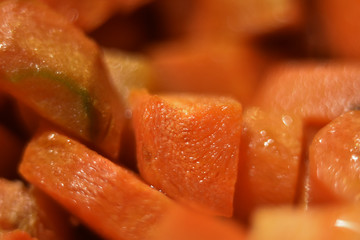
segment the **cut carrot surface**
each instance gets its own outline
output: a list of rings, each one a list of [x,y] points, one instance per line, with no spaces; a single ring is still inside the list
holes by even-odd
[[[150,52],[150,59],[156,75],[160,92],[182,92],[220,94],[233,97],[245,104],[250,100],[261,72],[261,65],[256,52],[249,47],[236,42],[226,41],[212,43],[208,41],[196,41],[192,42],[179,42],[152,48]]]
[[[357,63],[335,62],[321,63],[310,62],[300,63],[292,62],[277,67],[270,72],[257,92],[254,101],[254,105],[260,106],[269,109],[276,109],[290,111],[302,116],[307,124],[326,124],[347,110],[356,109],[360,104],[360,96],[358,93],[360,89],[360,65]]]
[[[359,201],[360,185],[360,164],[359,160],[360,156],[360,111],[350,111],[335,119],[318,132],[313,141],[310,147],[309,165],[310,183],[313,192],[320,196],[327,201],[343,201],[348,202]],[[312,201],[317,201],[316,197],[310,196],[310,202],[313,197]]]
[[[0,34],[1,46],[7,46],[0,48],[0,88],[31,108],[40,115],[64,129],[70,134],[82,139],[92,145],[98,150],[109,157],[116,158],[118,154],[122,123],[122,107],[115,92],[112,88],[105,69],[98,46],[88,38],[80,31],[62,17],[37,1],[16,1],[2,1],[0,5],[0,25],[4,27]]]
[[[264,239],[273,240],[279,239],[288,240],[336,240],[340,239],[345,240],[359,239],[360,237],[359,227],[360,221],[360,209],[359,205],[348,205],[344,206],[337,206],[312,208],[306,211],[302,209],[296,209],[288,207],[284,208],[262,209],[255,213],[252,223],[253,227],[249,234],[249,240],[260,240]]]
[[[147,182],[176,200],[206,209],[218,215],[231,216],[233,209],[233,198],[238,165],[242,118],[242,107],[238,102],[230,98],[183,95],[152,95],[142,92],[132,94],[133,123],[136,135],[138,167],[141,175]]]
[[[20,166],[20,172],[27,180],[48,194],[63,206],[72,214],[77,217],[101,236],[107,239],[148,239],[157,223],[173,203],[164,195],[145,184],[129,171],[118,166],[77,142],[65,136],[52,132],[45,132],[31,142],[26,149],[23,160]]]
[[[249,108],[244,112],[243,121],[243,131],[241,143],[241,149],[239,169],[236,192],[234,201],[235,215],[245,221],[255,209],[262,206],[289,205],[293,204],[295,200],[300,168],[302,145],[302,133],[303,129],[301,117],[285,112],[273,112],[263,110],[259,108]]]

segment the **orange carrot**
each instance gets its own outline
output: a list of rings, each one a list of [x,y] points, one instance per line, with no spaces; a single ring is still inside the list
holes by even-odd
[[[298,116],[285,112],[275,112],[262,110],[258,108],[250,108],[244,113],[243,120],[243,134],[241,142],[241,149],[239,169],[235,199],[234,203],[235,213],[241,219],[246,220],[252,212],[257,208],[263,206],[282,205],[286,204],[290,205],[294,203],[295,199],[299,175],[302,145],[302,121]]]
[[[337,201],[343,201],[348,202],[359,201],[360,183],[360,170],[359,166],[360,150],[360,111],[350,111],[335,119],[317,133],[310,147],[309,166],[310,181],[311,193],[316,195],[310,195],[310,201],[319,202],[317,195],[321,196],[322,200],[326,202]]]
[[[137,92],[132,95],[133,120],[136,136],[138,165],[141,176],[150,184],[178,201],[206,209],[216,215],[231,216],[233,211],[233,200],[239,154],[242,118],[242,107],[238,102],[230,98],[183,95],[164,95],[160,96],[152,95],[142,92]]]
[[[54,132],[45,132],[31,141],[26,149],[20,168],[20,172],[26,180],[33,184],[49,195],[68,210],[72,214],[78,218],[101,236],[107,239],[148,239],[157,223],[173,203],[164,195],[146,185],[132,173],[106,159],[79,143],[67,137]]]
[[[254,104],[262,107],[266,109],[276,109],[294,112],[302,116],[307,124],[324,125],[344,112],[348,110],[357,108],[360,103],[360,96],[358,93],[360,89],[360,81],[358,76],[360,73],[360,64],[354,63],[331,62],[325,63],[307,62],[305,63],[290,63],[281,65],[270,71],[267,77],[261,86],[254,100]]]
[[[37,1],[5,0],[0,3],[0,25],[5,27],[0,33],[1,46],[7,46],[0,48],[0,88],[31,108],[41,116],[57,125],[70,134],[80,138],[111,158],[117,158],[119,149],[122,121],[122,107],[116,93],[112,88],[102,61],[99,48],[79,30],[68,22],[64,18]]]

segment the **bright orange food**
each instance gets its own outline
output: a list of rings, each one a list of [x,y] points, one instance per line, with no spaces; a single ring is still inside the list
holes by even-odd
[[[239,171],[238,175],[236,193],[234,202],[235,214],[238,217],[246,220],[255,209],[263,206],[294,205],[300,172],[303,127],[301,117],[285,112],[276,112],[263,110],[259,108],[249,108],[244,112],[243,121],[243,131],[241,145]]]
[[[173,204],[166,196],[145,184],[132,173],[108,160],[76,141],[55,132],[45,132],[32,140],[26,149],[23,160],[20,166],[20,172],[25,179],[45,192],[63,206],[72,214],[78,218],[101,236],[107,239],[148,239],[157,223]]]
[[[260,106],[266,109],[283,110],[293,112],[303,117],[307,124],[324,125],[344,112],[352,109],[356,109],[360,104],[360,96],[358,93],[360,89],[360,82],[359,78],[360,70],[360,65],[355,62],[340,62],[330,61],[326,63],[308,62],[294,62],[286,63],[274,68],[268,75],[257,92],[254,101],[254,105]]]
[[[79,30],[59,15],[40,3],[35,1],[6,0],[0,3],[0,25],[4,27],[0,33],[0,88],[31,108],[41,116],[57,125],[68,133],[84,140],[104,154],[112,158],[116,158],[118,154],[122,124],[122,107],[115,92],[112,88],[102,61],[100,51],[97,45],[89,39]]]
[[[133,115],[133,123],[135,130],[138,166],[141,176],[150,184],[178,201],[210,210],[216,215],[231,216],[233,211],[233,199],[238,165],[242,118],[242,109],[241,104],[230,98],[188,95],[152,95],[142,92],[133,93],[132,105]]]
[[[350,111],[335,119],[317,133],[310,147],[309,163],[310,193],[314,194],[310,196],[310,201],[318,202],[317,195],[321,196],[322,201],[328,202],[335,201],[350,202],[359,201],[360,185],[360,170],[359,166],[360,150],[360,111]]]

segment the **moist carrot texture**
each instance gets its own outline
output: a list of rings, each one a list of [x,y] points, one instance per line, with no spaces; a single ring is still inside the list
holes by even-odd
[[[335,119],[323,128],[316,134],[310,147],[309,160],[310,198],[310,202],[329,202],[333,201],[350,202],[359,201],[360,183],[360,170],[359,166],[360,150],[360,111],[350,111],[342,115]]]
[[[46,6],[36,1],[5,0],[0,3],[0,25],[4,27],[0,33],[0,41],[2,46],[7,46],[0,48],[0,88],[14,97],[20,102],[30,107],[38,114],[66,131],[70,135],[75,136],[92,145],[99,151],[112,158],[116,158],[118,154],[123,120],[122,113],[122,107],[115,92],[112,88],[105,69],[98,46],[64,18],[51,10]]]
[[[25,152],[23,160],[20,166],[20,173],[31,183],[49,195],[101,236],[107,239],[147,239],[155,224],[168,209],[171,202],[162,194],[146,185],[133,174],[109,161],[81,144],[67,137],[54,132],[45,132],[30,142]]]
[[[360,64],[353,62],[338,62],[330,61],[326,63],[304,62],[294,62],[281,65],[276,67],[270,71],[257,92],[254,98],[254,105],[260,106],[266,109],[275,109],[289,111],[302,116],[307,124],[324,125],[344,112],[358,107],[360,103],[360,96],[358,93],[360,89],[360,82],[359,78],[360,70]]]
[[[241,143],[240,160],[238,176],[234,203],[235,215],[245,221],[255,209],[264,206],[289,205],[294,205],[299,176],[302,147],[302,131],[303,133],[302,121],[300,117],[286,112],[275,112],[254,107],[246,110],[243,117],[243,131]]]
[[[242,228],[232,223],[227,223],[186,209],[171,200],[164,195],[144,183],[127,170],[102,157],[81,144],[55,132],[44,132],[31,141],[26,149],[24,157],[20,167],[21,174],[29,181],[61,204],[71,213],[96,232],[102,237],[108,239],[124,239],[128,240],[137,239],[170,239],[159,237],[174,236],[172,232],[166,232],[167,229],[177,229],[181,233],[193,239],[198,236],[211,236],[218,240],[223,239],[220,233],[226,228],[229,232],[224,236],[233,236],[228,239],[242,239],[244,235]],[[185,219],[197,219],[195,226],[190,226]],[[203,227],[207,232],[198,231],[197,226]]]
[[[233,211],[233,201],[239,156],[242,118],[242,109],[241,104],[230,98],[187,95],[151,95],[144,92],[137,92],[132,95],[133,125],[135,130],[138,166],[141,176],[150,184],[159,189],[175,200],[194,206],[199,207],[216,215],[231,216]]]

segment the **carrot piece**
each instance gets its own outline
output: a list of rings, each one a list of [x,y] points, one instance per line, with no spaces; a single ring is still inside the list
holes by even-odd
[[[78,142],[67,137],[54,132],[45,132],[32,140],[26,149],[20,168],[20,173],[30,182],[49,195],[101,236],[107,239],[148,239],[160,219],[168,210],[173,203],[165,196],[142,182],[132,173],[104,158]]]
[[[106,159],[77,142],[63,135],[53,132],[44,132],[33,139],[29,144],[25,152],[23,160],[20,166],[20,171],[26,179],[47,193],[66,208],[74,215],[106,239],[128,240],[137,239],[170,239],[166,237],[176,237],[178,232],[192,239],[196,237],[210,236],[215,240],[224,239],[223,236],[232,236],[227,239],[243,239],[244,233],[241,227],[231,222],[227,223],[214,218],[190,211],[177,204],[158,191],[145,184],[134,175],[125,169]],[[188,223],[189,218],[194,225]],[[176,232],[168,231],[176,228]],[[202,227],[196,230],[197,226]]]
[[[285,204],[294,204],[298,182],[302,145],[302,122],[300,117],[284,112],[265,111],[258,108],[251,108],[246,110],[243,116],[243,133],[241,143],[241,150],[238,177],[234,205],[235,211],[235,215],[243,220],[247,220],[251,213],[258,207]]]
[[[159,91],[164,92],[180,92],[205,93],[225,95],[231,96],[246,104],[252,96],[256,84],[262,70],[261,64],[255,51],[245,44],[242,45],[237,42],[227,41],[216,42],[202,41],[197,41],[187,42],[181,41],[176,43],[154,47],[150,52],[150,57],[158,82]]]
[[[313,201],[317,201],[316,196],[319,195],[327,202],[334,201],[343,201],[348,202],[359,201],[360,183],[360,170],[359,166],[360,150],[360,111],[350,111],[340,116],[327,125],[317,133],[310,147],[309,166],[310,182],[311,192],[315,194],[309,197]]]
[[[213,214],[227,216],[231,216],[233,211],[233,198],[236,179],[241,134],[242,114],[241,104],[230,98],[198,96],[190,95],[164,95],[160,96],[152,95],[142,92],[137,92],[132,95],[133,123],[136,138],[138,167],[141,175],[147,182],[178,201],[208,210]]]
[[[117,157],[119,149],[122,121],[121,111],[122,107],[118,98],[110,83],[105,66],[102,61],[99,48],[81,32],[59,15],[52,11],[44,5],[35,1],[6,1],[0,3],[0,25],[5,27],[0,33],[0,42],[4,47],[0,48],[0,87],[17,99],[30,107],[40,115],[64,129],[69,133],[87,142],[106,155],[113,158]]]
[[[0,239],[3,240],[35,240],[37,239],[33,238],[27,233],[23,231],[19,230],[16,230],[8,232],[1,234],[0,235]]]
[[[326,124],[344,112],[351,109],[357,108],[360,104],[360,96],[358,93],[360,89],[360,81],[358,77],[360,73],[360,65],[356,63],[328,62],[327,63],[308,62],[306,63],[294,63],[284,64],[275,68],[270,72],[254,98],[254,105],[260,106],[266,109],[277,109],[286,111],[290,111],[302,116],[307,124],[319,125]]]
[[[4,126],[0,124],[0,177],[5,178],[12,179],[17,176],[17,165],[20,161],[24,144],[19,137],[12,132]]]
[[[359,228],[360,220],[360,205],[347,205],[345,206],[336,206],[311,208],[306,211],[289,207],[283,208],[262,209],[256,212],[252,222],[252,228],[249,234],[249,240],[270,240],[274,239],[293,240],[339,240],[337,239],[347,240],[358,239],[360,236]]]

